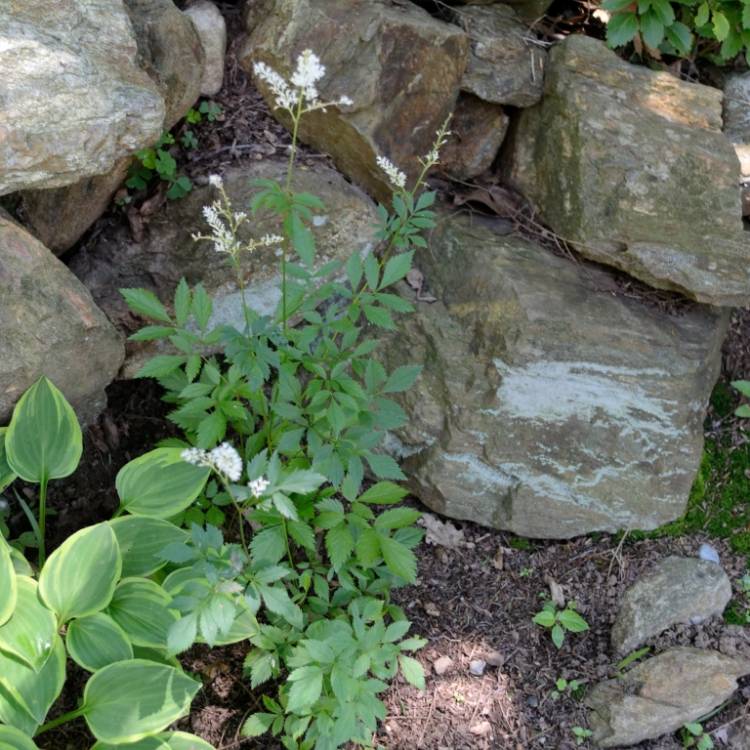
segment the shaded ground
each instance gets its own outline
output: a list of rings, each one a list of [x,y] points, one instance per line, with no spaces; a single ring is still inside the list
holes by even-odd
[[[580,698],[591,684],[617,670],[609,649],[609,632],[622,591],[657,558],[672,553],[694,555],[701,541],[712,542],[735,586],[746,571],[750,542],[750,449],[740,423],[731,416],[737,400],[726,382],[750,375],[750,315],[736,315],[725,354],[725,373],[715,393],[707,427],[707,452],[686,517],[656,534],[629,534],[625,539],[607,535],[559,543],[536,543],[469,524],[455,524],[463,531],[464,545],[453,549],[424,543],[419,549],[419,584],[395,593],[414,623],[414,631],[430,639],[419,656],[429,676],[424,694],[398,682],[387,695],[388,715],[377,743],[388,750],[486,748],[510,750],[575,748],[572,727],[587,725]],[[121,466],[172,433],[155,385],[144,381],[113,385],[109,390],[109,408],[97,425],[86,432],[84,459],[75,477],[51,486],[51,504],[58,514],[50,522],[53,545],[81,526],[110,517],[116,505],[114,477]],[[224,90],[215,98],[225,112],[217,122],[196,126],[201,148],[180,154],[180,166],[198,183],[225,165],[284,154],[289,137],[272,117],[236,61],[241,2],[219,3],[229,22],[232,37]],[[181,726],[202,736],[219,749],[279,746],[238,737],[243,718],[258,708],[259,694],[251,691],[241,672],[246,648],[240,644],[222,649],[195,648],[184,660],[185,667],[200,677],[205,686]],[[651,644],[657,649],[688,644],[750,654],[744,622],[749,603],[738,589],[726,622],[674,628]],[[548,577],[560,584],[566,597],[575,599],[592,629],[585,634],[569,635],[560,651],[531,620],[549,589]],[[80,750],[91,745],[83,723],[78,721],[38,738],[41,750]],[[551,37],[590,20],[590,9],[579,3],[555,3],[563,7],[556,21],[546,23]],[[708,729],[732,728],[747,709],[750,685],[746,683],[729,706],[705,724]],[[67,689],[56,711],[73,709],[85,677],[71,667]],[[512,217],[517,206],[496,192],[493,205],[474,199],[474,208]],[[559,677],[579,680],[584,687],[575,695],[553,696],[554,684]],[[481,677],[470,675],[469,662],[492,655],[498,666],[489,666]],[[639,745],[650,750],[666,750],[683,746],[675,736]],[[439,677],[431,669],[436,658],[450,656],[454,669]],[[101,221],[124,221],[123,209],[115,208]],[[306,150],[301,158],[311,161],[327,158]],[[16,512],[10,522],[21,531],[24,518]],[[541,237],[550,246],[555,238]]]

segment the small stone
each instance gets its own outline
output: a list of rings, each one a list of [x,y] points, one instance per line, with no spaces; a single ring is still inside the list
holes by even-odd
[[[502,667],[505,662],[505,656],[501,652],[497,651],[491,651],[486,655],[485,659],[488,665],[495,667]]]
[[[487,664],[487,662],[481,659],[480,659],[470,661],[469,669],[470,673],[475,676],[481,676],[484,674]]]
[[[720,564],[720,559],[718,553],[715,548],[710,545],[706,543],[702,543],[699,549],[699,557],[700,559]]]
[[[433,617],[440,617],[441,613],[437,606],[431,601],[424,602],[424,609],[427,614]]]
[[[622,654],[630,652],[652,637],[673,625],[683,623],[698,623],[712,616],[721,614],[731,598],[731,583],[722,568],[714,563],[703,560],[670,556],[661,561],[632,585],[625,594],[611,636],[615,652]]]
[[[603,748],[629,746],[676,731],[686,723],[696,721],[730,698],[736,689],[738,678],[750,673],[750,660],[730,658],[715,651],[684,647],[677,647],[636,665],[621,677],[600,683],[588,695],[585,702],[590,709],[589,724],[593,732],[593,742]]]
[[[454,665],[454,661],[450,657],[446,656],[442,656],[437,659],[433,662],[433,669],[435,673],[440,676],[446,674],[451,671]]]
[[[492,733],[492,726],[489,721],[484,720],[477,723],[471,726],[469,730],[473,735],[478,736],[486,736]]]

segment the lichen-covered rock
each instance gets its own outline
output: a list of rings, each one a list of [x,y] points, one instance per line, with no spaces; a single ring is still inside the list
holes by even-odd
[[[417,314],[408,316],[384,349],[389,366],[417,362],[424,366],[419,385],[402,398],[410,422],[392,439],[388,450],[401,457],[415,493],[429,507],[443,514],[532,537],[563,538],[600,530],[652,529],[682,515],[701,458],[705,407],[719,371],[721,346],[728,316],[700,304],[670,313],[619,293],[616,281],[606,270],[561,258],[516,236],[501,236],[475,220],[443,216],[427,250],[415,260],[436,303],[417,302]]]
[[[244,324],[240,296],[235,275],[225,256],[217,254],[209,242],[196,243],[190,235],[209,233],[201,209],[217,197],[211,187],[197,188],[182,200],[171,202],[148,223],[143,241],[135,241],[126,227],[120,225],[107,228],[72,259],[71,268],[91,291],[95,300],[116,324],[125,327],[133,322],[117,289],[125,287],[145,287],[155,291],[165,303],[170,304],[179,280],[184,276],[191,285],[201,281],[215,299],[213,323],[228,323],[241,328]],[[372,227],[377,219],[374,204],[360,191],[348,183],[337,172],[321,166],[311,170],[297,169],[295,189],[319,195],[327,210],[314,217],[318,265],[334,259],[346,259],[349,253],[367,248],[372,240]],[[247,302],[260,314],[273,314],[280,298],[279,257],[274,248],[264,248],[243,259]],[[284,180],[286,162],[264,161],[251,166],[231,169],[224,175],[225,188],[236,210],[247,210],[251,197],[258,189],[250,184],[256,178]],[[154,348],[129,345],[128,361],[122,375],[131,376]],[[248,230],[256,237],[279,230],[274,223],[252,222]]]
[[[105,173],[122,157],[154,142],[160,135],[164,118],[164,104],[155,84],[136,63],[137,49],[130,21],[122,3],[109,0],[36,0],[32,2],[0,1],[0,121],[0,195],[26,188],[46,188],[67,185],[87,176]]]
[[[166,110],[162,110],[163,129],[169,130],[184,116],[199,96],[203,71],[204,53],[197,31],[188,16],[179,11],[171,0],[124,0],[136,35],[139,64],[148,72],[164,98]],[[106,209],[115,193],[125,179],[133,154],[129,153],[108,172],[83,179],[71,185],[43,190],[23,191],[24,213],[28,226],[46,247],[59,254],[71,248]],[[158,138],[160,131],[148,142],[140,145],[151,146]]]
[[[240,55],[241,65],[250,72],[255,61],[263,61],[288,78],[298,54],[308,47],[319,54],[327,70],[319,87],[322,99],[332,101],[348,95],[354,104],[342,110],[335,106],[304,117],[300,133],[302,140],[331,155],[339,170],[382,200],[387,200],[391,191],[386,178],[376,163],[376,156],[382,153],[413,178],[420,170],[418,158],[429,151],[437,130],[453,109],[468,57],[469,40],[459,27],[436,20],[420,8],[409,3],[396,6],[383,0],[278,0],[264,5],[265,12],[253,17],[257,23]],[[264,83],[258,85],[269,101],[273,101]]]
[[[479,7],[461,8],[455,12],[456,21],[464,28],[471,40],[471,51],[467,68],[461,83],[462,88],[488,102],[523,107],[531,106],[540,100],[544,83],[544,71],[547,55],[543,48],[533,43],[534,37],[512,7],[502,4],[495,4]]]
[[[216,5],[208,0],[198,0],[185,9],[185,13],[189,16],[195,26],[201,40],[205,54],[205,61],[201,83],[201,94],[205,96],[214,96],[221,90],[223,83],[225,56],[227,43],[227,32],[225,20]]]
[[[470,179],[479,175],[491,167],[497,155],[508,128],[509,118],[501,106],[485,102],[470,94],[462,93],[459,97],[450,125],[451,135],[448,142],[441,151],[440,166],[450,176],[463,180]]]
[[[722,567],[714,562],[693,558],[670,556],[660,561],[628,589],[624,596],[615,622],[611,632],[612,645],[616,653],[625,654],[637,648],[646,641],[674,624],[700,622],[713,616],[721,615],[732,596],[731,584]]]
[[[545,93],[540,105],[522,111],[509,155],[508,176],[539,210],[543,220],[588,258],[614,266],[655,287],[679,291],[694,299],[718,306],[744,305],[750,302],[750,266],[745,262],[749,246],[741,228],[738,160],[731,145],[721,131],[721,92],[710,87],[685,83],[666,73],[628,64],[597,40],[575,34],[553,49],[545,78]]]
[[[42,245],[18,225],[0,213],[0,328],[2,332],[2,356],[0,360],[0,424],[6,424],[15,403],[25,390],[42,374],[48,376],[74,405],[83,421],[92,421],[106,404],[104,389],[114,378],[123,360],[124,352],[122,340],[104,314],[96,306],[87,290],[69,270]]]
[[[737,688],[737,679],[750,673],[750,661],[726,656],[714,651],[685,647],[676,647],[639,664],[617,679],[608,680],[596,686],[584,700],[590,710],[589,725],[593,731],[592,739],[597,746],[605,748],[626,747],[676,731],[687,723],[696,721],[730,698]]]

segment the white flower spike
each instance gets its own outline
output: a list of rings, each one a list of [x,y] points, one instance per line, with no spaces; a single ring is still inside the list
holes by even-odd
[[[258,498],[262,497],[263,494],[269,485],[269,481],[263,477],[260,477],[256,479],[249,482],[248,486],[253,497]]]
[[[204,450],[196,447],[192,447],[182,451],[181,456],[182,460],[190,464],[197,466],[209,466],[211,463],[208,457],[208,453]]]
[[[376,161],[378,165],[388,177],[389,180],[393,186],[399,189],[405,189],[406,183],[406,177],[405,173],[401,171],[388,159],[382,156],[378,156]]]
[[[210,451],[209,458],[214,468],[220,473],[227,477],[230,481],[237,482],[241,478],[243,467],[243,463],[239,454],[233,446],[229,442],[225,442]]]

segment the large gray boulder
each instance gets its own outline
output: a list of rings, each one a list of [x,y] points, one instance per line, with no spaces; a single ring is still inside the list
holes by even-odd
[[[733,148],[721,130],[721,91],[710,87],[682,82],[670,74],[628,64],[597,40],[575,34],[553,49],[547,68],[544,97],[538,106],[521,111],[506,174],[537,208],[543,220],[587,257],[616,267],[654,287],[679,291],[694,299],[718,306],[746,305],[750,300],[750,265],[745,263],[750,245],[742,232],[738,161]]]
[[[164,118],[164,102],[155,84],[137,64],[137,47],[130,20],[121,0],[36,0],[32,2],[0,1],[0,116],[0,195],[26,188],[48,188],[70,184],[87,176],[105,173],[123,156],[153,143],[160,135]]]
[[[169,130],[183,117],[199,97],[204,69],[204,51],[197,31],[191,19],[177,8],[171,0],[124,0],[137,42],[139,66],[147,72],[157,87],[164,101],[162,129]],[[116,191],[125,180],[132,157],[131,151],[105,173],[85,178],[72,185],[42,190],[24,191],[23,198],[24,215],[29,227],[45,246],[60,255],[75,244],[109,205]],[[152,146],[161,133],[161,128],[150,141],[141,145]]]
[[[0,365],[0,424],[6,424],[15,403],[25,390],[42,374],[48,376],[72,403],[84,421],[93,420],[106,404],[104,389],[113,380],[125,356],[122,339],[105,316],[96,306],[87,290],[64,265],[26,231],[0,213],[0,328],[3,332]]]
[[[308,48],[319,54],[328,71],[319,86],[322,100],[333,101],[347,95],[354,103],[343,109],[333,106],[304,117],[300,133],[302,140],[331,155],[339,170],[383,201],[392,194],[386,177],[376,163],[377,154],[388,158],[413,179],[421,168],[418,159],[429,152],[437,130],[453,109],[468,58],[469,40],[460,27],[438,21],[412,3],[395,4],[385,0],[277,0],[262,4],[263,12],[251,14],[248,21],[253,30],[240,55],[240,63],[250,72],[255,62],[262,61],[288,78],[298,54]],[[270,104],[274,99],[263,82],[256,82]],[[278,110],[273,113],[289,125]]]
[[[455,19],[465,30],[471,41],[471,51],[467,68],[461,83],[461,88],[488,102],[523,107],[528,107],[538,102],[542,95],[547,54],[544,48],[535,43],[536,39],[519,17],[514,9],[505,4],[495,4],[479,7],[461,8],[455,12]]]
[[[215,4],[209,0],[196,0],[185,9],[185,13],[192,21],[199,35],[205,54],[205,61],[200,88],[200,93],[205,96],[215,96],[221,90],[223,83],[225,58],[227,43],[227,32],[226,23],[221,13]]]
[[[732,595],[732,588],[728,577],[719,564],[701,559],[670,556],[660,561],[628,589],[623,598],[611,634],[612,644],[616,653],[625,654],[637,648],[649,639],[675,624],[684,623],[696,623],[722,614]]]
[[[532,24],[543,17],[553,0],[506,0],[502,4],[512,6],[523,20],[528,24]],[[501,4],[498,0],[449,0],[447,4],[458,6],[466,5],[469,6],[487,6]]]
[[[595,531],[614,531],[627,528],[652,529],[682,515],[702,455],[704,409],[718,374],[727,316],[712,308],[694,305],[670,313],[620,292],[615,277],[597,267],[569,261],[515,236],[503,236],[466,217],[443,217],[426,250],[416,260],[435,303],[420,302],[385,348],[389,365],[416,363],[424,365],[420,383],[402,400],[410,421],[391,441],[389,449],[402,459],[416,495],[431,508],[443,514],[532,537],[563,538]]]
[[[72,259],[71,268],[91,291],[95,300],[116,324],[125,331],[134,323],[118,290],[124,287],[145,287],[152,290],[169,306],[179,280],[184,276],[191,285],[201,281],[214,299],[214,324],[227,323],[243,328],[242,300],[233,271],[226,256],[216,254],[210,242],[194,242],[192,234],[209,234],[201,209],[216,199],[216,191],[208,186],[197,188],[182,200],[171,202],[151,219],[140,242],[134,239],[127,227],[120,225],[107,228]],[[370,246],[377,217],[374,204],[359,190],[348,183],[336,171],[320,166],[312,170],[297,169],[294,189],[319,195],[326,207],[325,212],[316,213],[314,220],[318,265],[337,259],[345,259],[355,250],[363,251]],[[264,248],[243,257],[242,266],[246,282],[245,297],[251,307],[260,314],[273,314],[280,297],[279,255],[276,248]],[[251,196],[259,190],[251,184],[254,179],[284,179],[286,163],[281,161],[264,161],[251,166],[233,168],[224,175],[224,185],[236,211],[247,211]],[[131,377],[155,348],[129,345],[128,361],[122,375]],[[279,228],[271,221],[248,222],[245,237],[277,233]]]
[[[732,696],[737,687],[737,679],[750,673],[750,660],[726,656],[718,652],[687,647],[677,647],[640,663],[619,678],[598,684],[584,700],[590,708],[589,724],[593,732],[592,740],[601,748],[626,747],[676,731],[685,724],[699,720]]]

